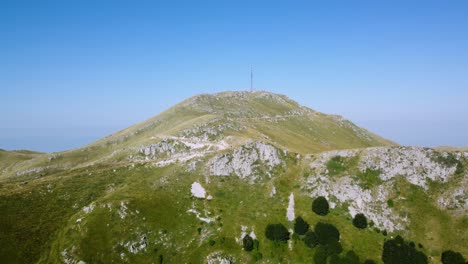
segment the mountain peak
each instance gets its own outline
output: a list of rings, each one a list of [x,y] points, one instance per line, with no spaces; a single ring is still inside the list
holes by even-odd
[[[286,96],[265,91],[256,91],[252,92],[244,91],[229,91],[213,94],[205,94],[197,95],[186,100],[175,106],[178,107],[183,107],[195,111],[210,114],[247,117],[264,116],[284,114],[294,110],[299,110],[303,108],[297,103]]]

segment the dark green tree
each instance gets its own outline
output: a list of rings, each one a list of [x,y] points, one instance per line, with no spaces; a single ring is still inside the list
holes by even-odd
[[[441,260],[443,264],[464,264],[465,262],[465,261],[464,257],[460,253],[452,251],[453,250],[446,250],[448,251],[444,251],[441,256]]]
[[[319,215],[324,216],[328,214],[329,212],[329,206],[328,202],[326,198],[322,196],[319,196],[313,201],[312,206],[312,211]]]
[[[353,251],[349,251],[343,256],[341,256],[337,254],[331,255],[329,258],[328,264],[360,264],[359,258],[355,252]]]
[[[316,264],[327,264],[327,261],[328,255],[325,248],[323,246],[319,246],[315,251],[314,258],[313,256],[314,262]]]
[[[330,224],[320,222],[318,223],[317,223],[314,230],[317,237],[319,243],[323,245],[330,244],[328,243],[334,242],[338,242],[340,239],[340,234],[337,228],[334,226]]]
[[[382,259],[385,264],[427,264],[428,260],[427,256],[423,253],[419,251],[414,247],[412,247],[406,242],[404,240],[400,235],[392,239],[385,241],[382,255]]]
[[[357,214],[356,214],[353,220],[353,225],[358,228],[361,229],[363,229],[367,227],[368,223],[367,224],[367,219],[364,214],[360,213],[359,213]]]
[[[284,225],[280,224],[269,224],[266,229],[265,233],[267,238],[273,241],[278,242],[285,242],[289,240],[290,238],[290,234]]]
[[[245,251],[252,251],[254,247],[254,242],[253,238],[249,235],[248,234],[244,236],[243,241],[243,247]]]
[[[360,264],[360,260],[358,255],[353,251],[352,250],[347,252],[344,258],[345,262],[345,263],[350,264]]]
[[[340,242],[336,241],[331,241],[327,243],[324,247],[326,251],[329,256],[336,255],[341,254],[339,253],[343,252],[343,248]]]
[[[305,234],[304,241],[304,242],[308,247],[313,248],[319,244],[318,239],[316,235],[313,231],[309,231]]]
[[[305,235],[309,228],[309,224],[306,221],[305,222],[301,216],[298,216],[295,220],[294,228],[294,232],[300,235]]]

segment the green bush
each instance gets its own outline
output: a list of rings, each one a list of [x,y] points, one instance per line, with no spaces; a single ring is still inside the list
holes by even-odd
[[[308,247],[313,248],[319,244],[318,239],[316,235],[313,231],[309,231],[305,234],[304,241],[304,242]]]
[[[265,234],[268,239],[277,242],[285,242],[289,240],[290,238],[290,234],[284,225],[280,224],[270,224],[267,226]]]
[[[329,256],[336,255],[341,254],[339,253],[343,252],[343,248],[340,242],[336,241],[331,241],[327,243],[324,247],[326,251]]]
[[[294,228],[294,232],[300,235],[305,235],[309,228],[309,224],[305,221],[304,221],[302,217],[298,216],[295,220]]]
[[[243,249],[246,251],[252,251],[254,247],[254,242],[253,238],[249,235],[248,234],[244,236],[243,241]]]
[[[325,248],[321,246],[319,246],[315,251],[314,258],[313,256],[314,262],[316,264],[327,264],[327,261],[328,255]]]
[[[358,228],[361,229],[363,229],[367,227],[368,223],[367,224],[367,219],[364,214],[360,213],[359,213],[357,214],[356,214],[353,220],[353,225]]]
[[[319,243],[323,245],[329,244],[333,242],[338,242],[340,239],[340,234],[337,228],[334,226],[330,224],[324,223],[318,222],[320,223],[317,223],[314,230],[317,237]]]
[[[446,250],[448,251],[444,251],[441,256],[441,260],[443,264],[463,264],[465,263],[465,259],[464,258],[460,253],[452,251],[453,250]]]
[[[353,250],[347,252],[344,258],[345,262],[345,263],[350,264],[360,264],[360,261],[358,256]]]
[[[393,207],[394,205],[394,203],[392,199],[388,199],[390,200],[387,200],[387,204],[389,207]]]
[[[319,215],[324,216],[328,214],[329,212],[329,206],[328,202],[326,198],[322,196],[319,196],[313,201],[312,206],[312,211]]]
[[[415,247],[411,247],[400,235],[392,239],[385,241],[383,248],[382,259],[385,264],[427,264],[428,260],[427,256],[422,252],[418,251]]]

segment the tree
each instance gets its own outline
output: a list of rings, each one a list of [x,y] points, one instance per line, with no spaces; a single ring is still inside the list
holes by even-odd
[[[308,247],[313,248],[319,244],[318,239],[316,235],[313,231],[308,231],[305,235],[304,242]]]
[[[329,258],[328,264],[360,264],[359,258],[355,252],[351,250],[352,251],[349,251],[343,256],[338,255],[338,254],[331,255]]]
[[[465,262],[465,261],[464,257],[460,253],[452,251],[453,250],[446,250],[448,251],[444,251],[441,256],[441,260],[443,264],[464,264]]]
[[[312,206],[312,211],[319,215],[324,216],[328,214],[329,212],[329,206],[328,202],[326,198],[322,196],[319,196],[313,201]]]
[[[331,241],[324,245],[324,247],[326,251],[329,256],[336,255],[337,255],[343,252],[343,248],[340,242],[336,241]]]
[[[245,251],[252,251],[254,247],[254,242],[252,237],[248,234],[244,236],[243,241],[243,247]]]
[[[344,258],[345,262],[345,263],[350,264],[359,264],[360,262],[359,256],[353,251],[352,250],[347,252]]]
[[[357,214],[356,214],[353,220],[353,225],[358,228],[361,229],[363,229],[367,227],[368,223],[367,224],[367,219],[364,214],[360,213],[359,213]]]
[[[285,242],[289,240],[290,238],[290,234],[284,225],[280,224],[269,224],[266,229],[266,237],[271,240],[277,242]]]
[[[414,247],[412,247],[406,242],[404,240],[400,235],[392,239],[385,241],[382,255],[382,259],[385,264],[427,264],[428,260],[427,256],[423,253],[419,251]]]
[[[326,264],[328,256],[325,248],[321,246],[319,246],[315,251],[314,258],[313,256],[314,262],[316,264]]]
[[[334,242],[338,242],[340,239],[340,234],[337,228],[334,226],[330,224],[320,222],[318,223],[317,223],[314,230],[317,237],[319,243],[323,245],[330,244],[328,243]]]
[[[305,221],[304,221],[302,217],[298,216],[295,220],[294,228],[294,232],[300,235],[305,235],[309,228],[309,224]]]

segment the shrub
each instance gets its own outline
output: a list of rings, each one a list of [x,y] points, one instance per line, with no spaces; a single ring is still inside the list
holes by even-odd
[[[443,264],[463,264],[465,263],[465,259],[464,258],[460,253],[452,251],[453,250],[446,250],[448,251],[444,251],[441,256],[441,260]]]
[[[343,248],[340,242],[336,241],[331,241],[325,245],[324,246],[324,247],[326,251],[329,256],[336,255],[341,254],[339,253],[343,252]]]
[[[319,244],[318,239],[316,235],[313,231],[308,231],[305,235],[304,242],[308,247],[313,248]]]
[[[353,220],[353,225],[358,228],[361,229],[362,229],[366,228],[368,224],[367,222],[367,218],[361,213],[357,213],[359,214],[356,214]]]
[[[312,211],[319,215],[324,216],[328,214],[329,212],[329,206],[328,202],[326,198],[322,196],[319,196],[313,201],[312,206]]]
[[[325,248],[321,246],[319,246],[316,250],[313,259],[315,264],[326,264],[328,256]]]
[[[388,199],[390,200],[387,200],[387,204],[389,207],[393,207],[394,205],[394,203],[392,199]]]
[[[334,226],[330,224],[324,223],[318,222],[320,223],[317,223],[314,230],[317,237],[319,243],[323,245],[329,244],[333,242],[338,242],[340,239],[340,234],[337,228]]]
[[[210,246],[214,246],[216,242],[213,240],[209,240],[209,244]]]
[[[243,241],[243,249],[246,251],[252,251],[254,247],[254,242],[251,236],[247,234],[247,235],[244,236]]]
[[[266,229],[266,237],[270,240],[277,242],[285,242],[289,240],[290,236],[289,232],[288,231],[284,225],[280,224],[269,224]]]
[[[294,232],[300,235],[304,235],[308,230],[309,228],[309,224],[305,221],[304,221],[302,217],[298,216],[295,220],[294,228]]]
[[[360,261],[358,256],[353,250],[347,252],[343,260],[345,261],[342,263],[353,264],[360,264]]]
[[[419,251],[414,247],[412,247],[406,242],[404,240],[400,235],[392,239],[385,241],[382,255],[382,259],[385,264],[427,264],[428,260],[427,256],[423,253]]]

